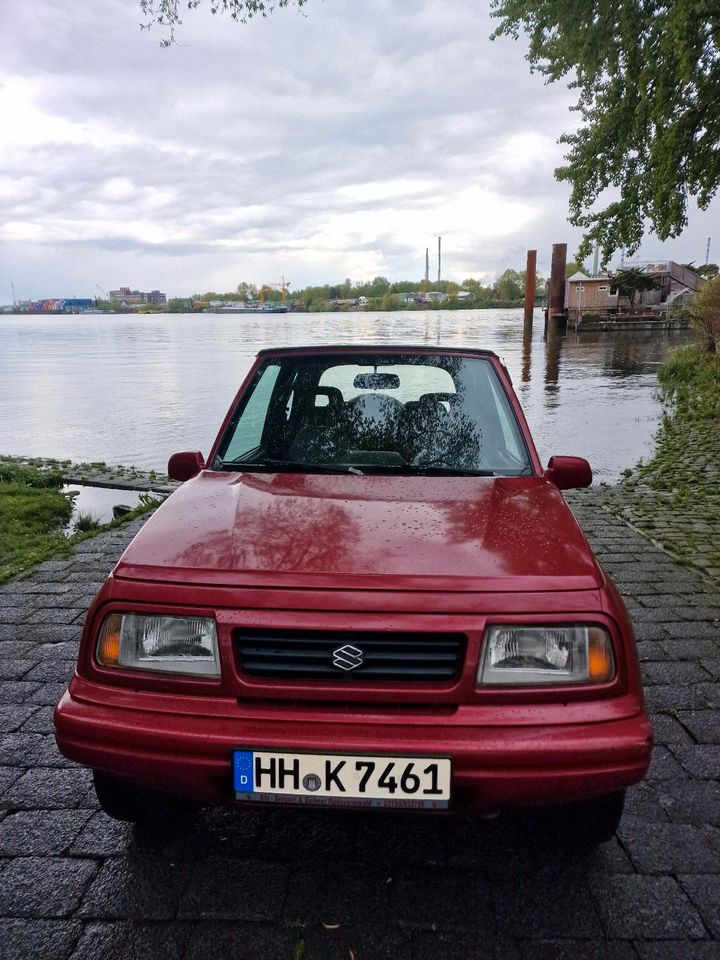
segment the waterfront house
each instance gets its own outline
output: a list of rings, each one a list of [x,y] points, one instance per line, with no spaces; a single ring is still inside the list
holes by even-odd
[[[657,284],[654,289],[638,292],[632,312],[628,297],[619,295],[614,274],[610,271],[590,277],[579,270],[566,281],[565,305],[568,315],[568,321],[571,326],[579,326],[584,318],[610,320],[630,314],[654,318],[665,317],[670,306],[691,300],[707,281],[689,267],[670,261],[655,261],[632,265],[655,277]]]

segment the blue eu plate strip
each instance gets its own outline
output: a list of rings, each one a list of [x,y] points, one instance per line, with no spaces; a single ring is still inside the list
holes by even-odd
[[[254,775],[253,752],[249,751],[235,751],[233,767],[234,773],[234,785],[236,793],[249,793],[254,792]]]

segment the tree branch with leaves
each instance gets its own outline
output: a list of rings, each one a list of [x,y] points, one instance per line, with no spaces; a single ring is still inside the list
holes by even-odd
[[[206,0],[139,0],[141,12],[145,19],[141,26],[144,30],[156,25],[166,29],[167,34],[161,42],[161,46],[169,46],[175,42],[175,29],[183,24],[182,18],[184,9],[192,11],[204,4],[212,14],[227,13],[233,20],[244,23],[256,16],[267,17],[274,9],[295,6],[300,10],[308,0]]]
[[[635,252],[648,224],[661,240],[679,235],[687,223],[687,201],[690,196],[705,210],[720,186],[720,6],[715,0],[490,0],[493,13],[501,21],[492,37],[528,35],[530,68],[541,72],[550,83],[564,78],[579,93],[576,108],[583,122],[575,133],[565,133],[559,140],[569,147],[565,165],[556,170],[557,179],[571,183],[570,221],[585,230],[579,253],[582,258],[598,243],[605,263],[619,247]]]

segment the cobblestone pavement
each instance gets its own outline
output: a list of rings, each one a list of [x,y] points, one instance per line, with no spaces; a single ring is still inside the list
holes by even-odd
[[[720,440],[718,440],[718,454],[703,463],[696,458],[689,460],[688,472],[694,471],[693,481],[678,485],[657,486],[665,482],[661,476],[634,475],[625,483],[604,489],[604,501],[608,509],[637,528],[648,538],[683,564],[694,566],[720,585],[720,467],[717,461],[720,454]],[[720,423],[715,429],[720,437]]]
[[[196,960],[203,958],[338,960],[414,960],[639,958],[643,960],[707,960],[720,957],[720,592],[687,567],[681,567],[601,507],[602,490],[573,497],[574,507],[597,552],[624,592],[635,622],[657,742],[647,781],[631,791],[617,839],[593,852],[580,852],[539,831],[531,816],[476,823],[380,815],[205,812],[178,835],[157,831],[149,836],[107,818],[97,810],[89,772],[60,758],[52,737],[51,713],[73,668],[82,617],[92,595],[138,524],[81,543],[70,560],[48,562],[0,589],[0,953],[1,958]]]
[[[680,403],[672,417],[665,418],[656,438],[656,448],[650,462],[638,465],[618,486],[605,488],[603,495],[606,507],[626,520],[680,561],[696,567],[720,585],[720,381],[714,406],[697,399],[694,413],[688,413],[686,403]]]

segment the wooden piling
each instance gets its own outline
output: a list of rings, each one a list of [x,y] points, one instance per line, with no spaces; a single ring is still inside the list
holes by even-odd
[[[562,317],[564,313],[564,304],[566,277],[567,244],[563,243],[553,244],[552,251],[550,285],[548,307],[548,322],[557,317]]]
[[[528,250],[527,255],[525,287],[524,312],[524,320],[525,326],[532,325],[535,299],[537,250]]]

